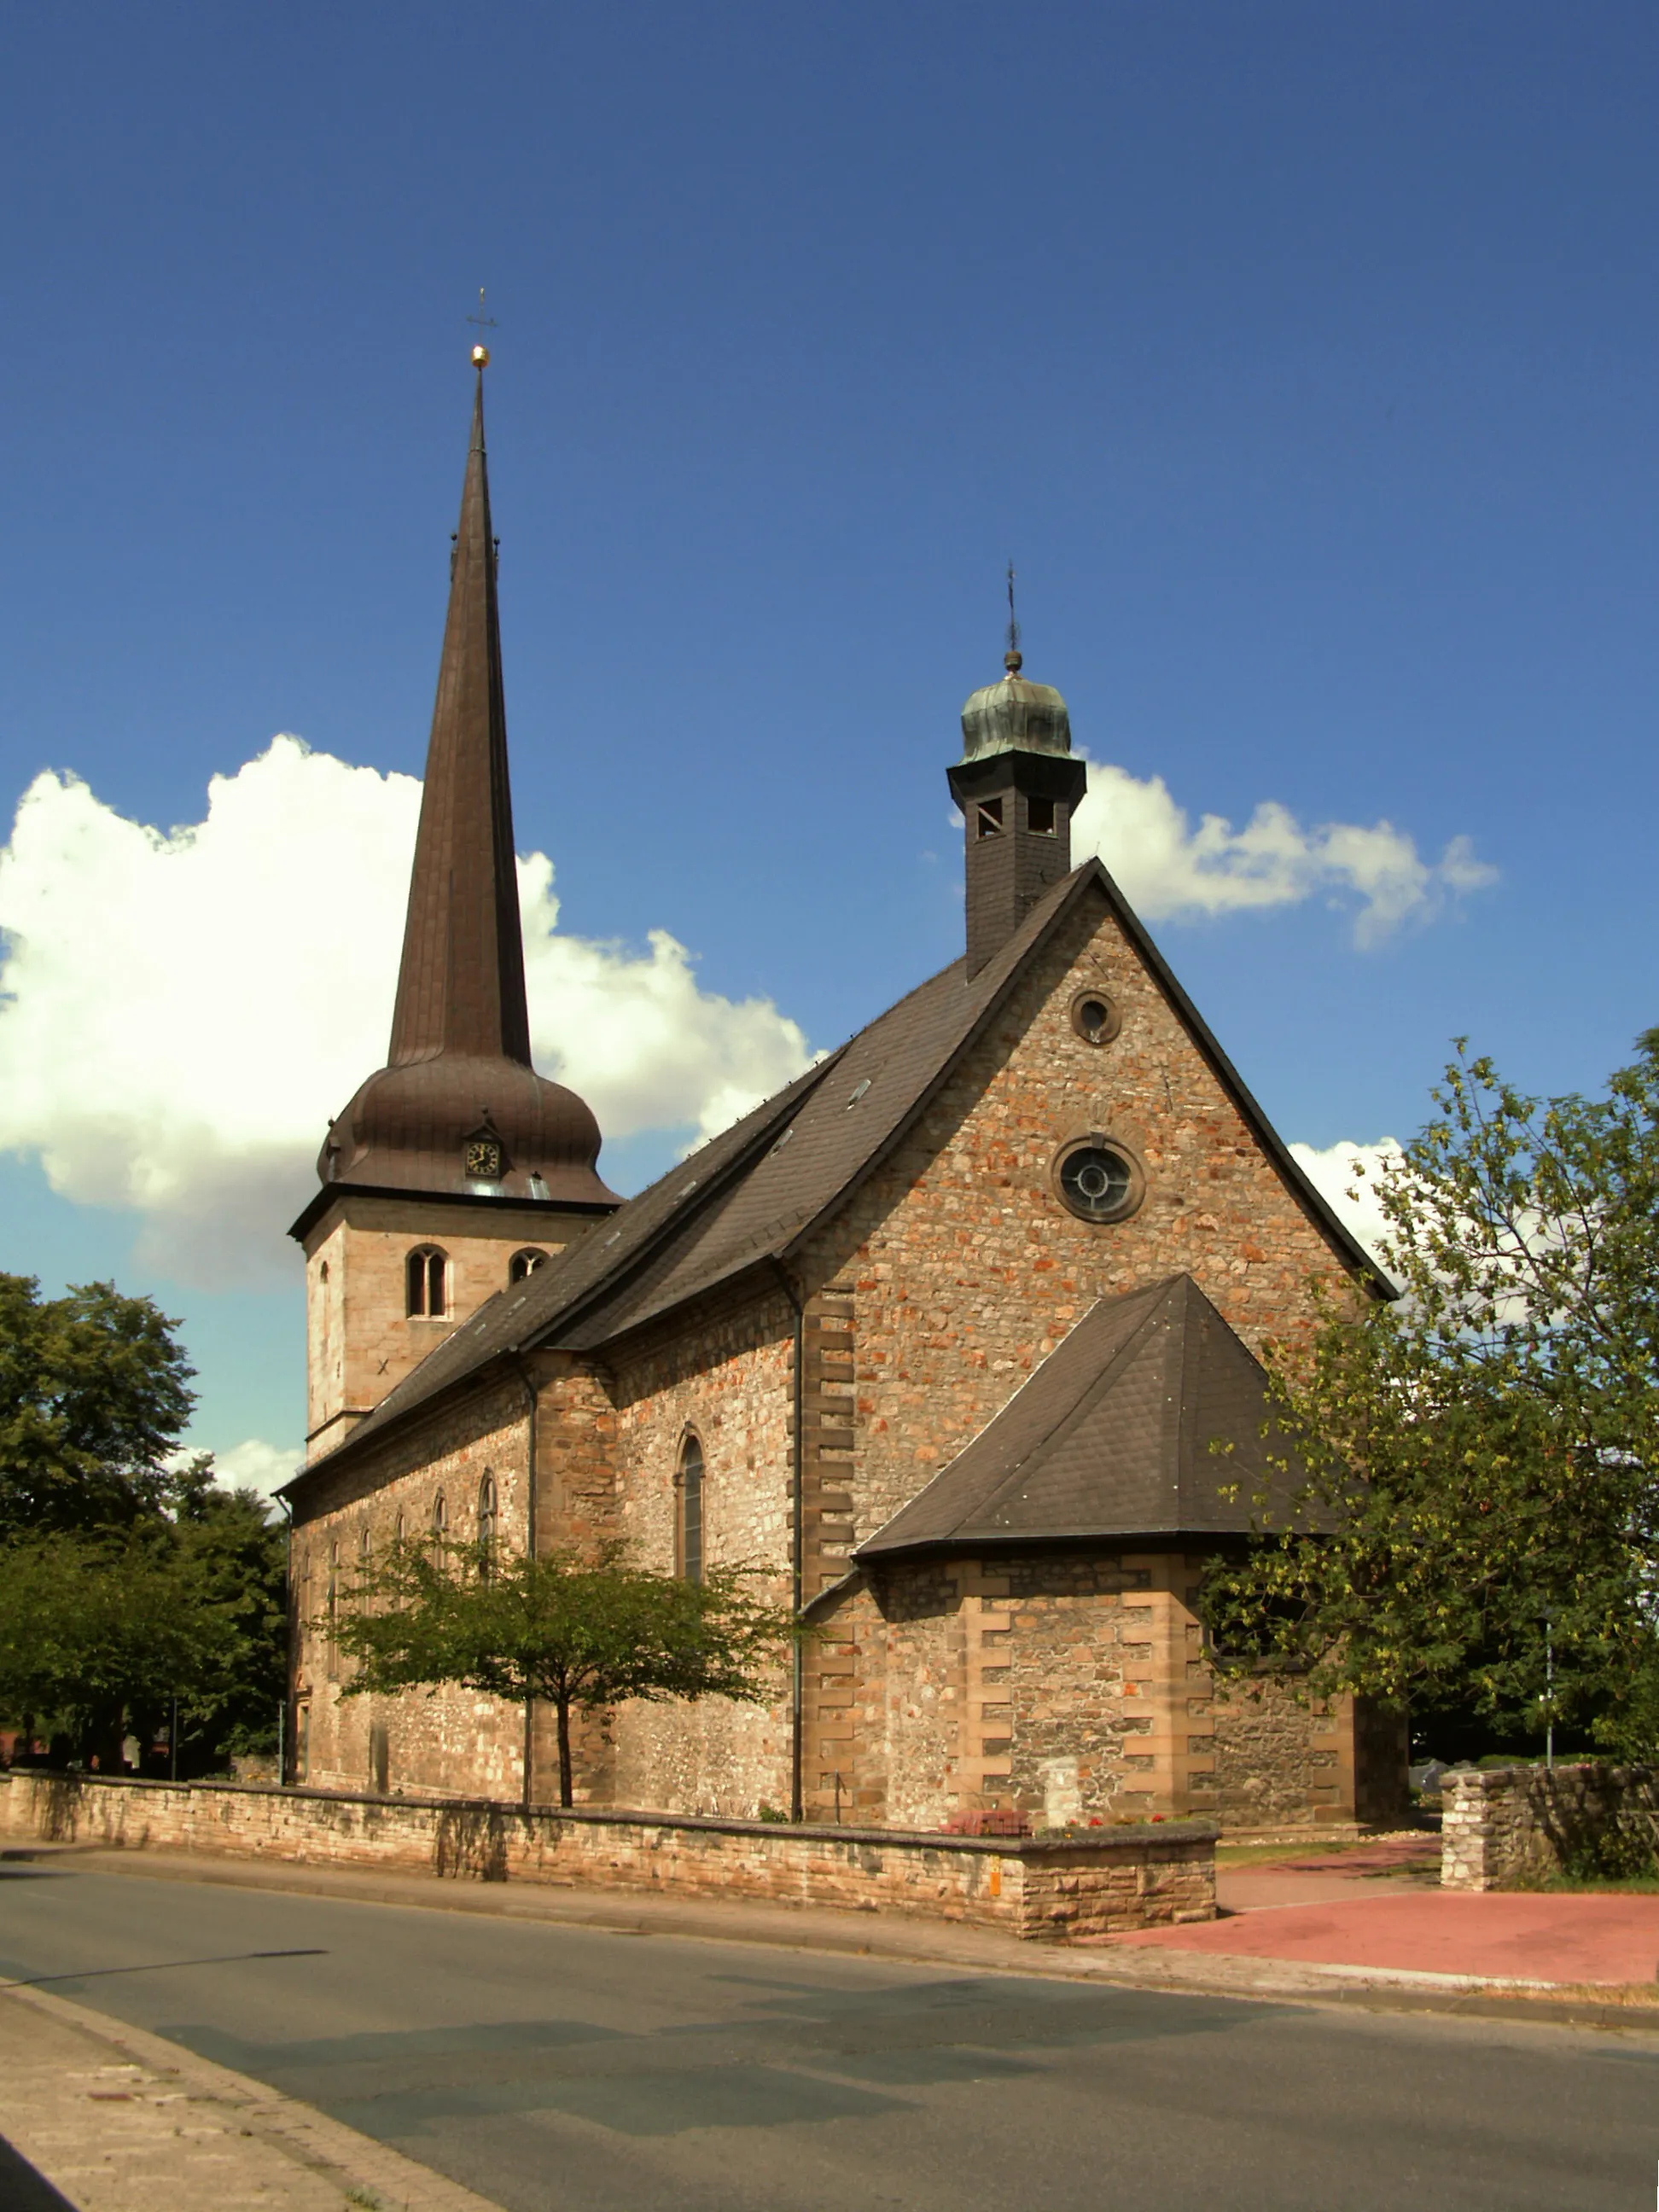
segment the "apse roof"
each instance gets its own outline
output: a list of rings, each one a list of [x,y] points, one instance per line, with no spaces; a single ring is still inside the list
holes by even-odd
[[[1282,1508],[1295,1483],[1269,1464],[1285,1447],[1262,1438],[1272,1413],[1263,1369],[1191,1278],[1185,1275],[1098,1301],[981,1433],[854,1556],[865,1565],[913,1553],[1029,1542],[1248,1532],[1262,1482]]]

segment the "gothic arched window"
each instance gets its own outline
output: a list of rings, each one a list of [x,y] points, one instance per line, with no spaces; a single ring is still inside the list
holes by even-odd
[[[676,1479],[676,1572],[689,1581],[700,1583],[703,1578],[703,1508],[704,1460],[700,1441],[694,1433],[688,1433],[683,1443]]]
[[[336,1540],[330,1542],[326,1594],[327,1651],[327,1669],[330,1679],[337,1678],[338,1669],[338,1655],[337,1638],[339,1607],[340,1543]]]
[[[550,1255],[544,1250],[531,1248],[519,1251],[513,1255],[509,1264],[509,1285],[515,1285],[525,1279],[544,1264]]]
[[[447,1318],[448,1305],[447,1261],[444,1253],[433,1247],[422,1247],[410,1252],[406,1262],[406,1315],[410,1317]]]
[[[441,1490],[434,1500],[431,1516],[431,1534],[434,1555],[441,1554],[441,1548],[448,1538],[448,1511],[445,1495]]]
[[[477,1537],[482,1570],[487,1576],[493,1564],[498,1531],[498,1509],[496,1487],[493,1474],[486,1470],[480,1483],[477,1509]]]

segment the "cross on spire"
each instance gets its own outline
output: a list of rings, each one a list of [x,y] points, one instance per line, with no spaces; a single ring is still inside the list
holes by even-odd
[[[1020,647],[1021,633],[1016,612],[1015,596],[1016,571],[1013,561],[1010,557],[1006,572],[1006,590],[1008,606],[1007,646],[1004,664],[1016,673],[1022,664]]]
[[[489,364],[489,356],[488,345],[484,338],[485,331],[498,327],[495,319],[484,314],[485,289],[481,285],[478,296],[479,305],[477,315],[470,315],[465,319],[478,330],[478,342],[473,346],[471,357],[475,366],[482,368]]]

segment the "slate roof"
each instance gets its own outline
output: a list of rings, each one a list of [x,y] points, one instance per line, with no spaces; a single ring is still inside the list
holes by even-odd
[[[1271,1448],[1261,1433],[1271,1411],[1263,1369],[1190,1277],[1186,1275],[1098,1301],[981,1433],[878,1533],[856,1549],[855,1560],[868,1565],[910,1554],[1046,1540],[1247,1532]],[[1283,1504],[1293,1482],[1275,1473],[1268,1486]],[[1219,1438],[1234,1447],[1223,1455],[1210,1448]]]
[[[902,1139],[1033,959],[1086,901],[1110,908],[1285,1181],[1346,1268],[1385,1296],[1390,1286],[1297,1165],[1101,863],[1091,859],[1045,893],[1002,950],[970,979],[963,958],[951,963],[721,1136],[712,1140],[558,1257],[489,1301],[413,1370],[319,1467],[336,1467],[361,1445],[495,1361],[535,1348],[590,1349],[769,1262],[787,1262],[818,1222],[841,1205]]]

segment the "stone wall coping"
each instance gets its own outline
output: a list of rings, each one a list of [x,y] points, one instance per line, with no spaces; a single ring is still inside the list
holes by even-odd
[[[1592,1759],[1558,1760],[1553,1768],[1534,1761],[1498,1767],[1446,1768],[1441,1777],[1443,1790],[1448,1783],[1464,1789],[1473,1785],[1483,1788],[1510,1787],[1518,1780],[1551,1782],[1572,1778],[1596,1775],[1612,1781],[1641,1780],[1659,1773],[1659,1770],[1649,1765]]]
[[[1124,1851],[1155,1844],[1214,1843],[1220,1832],[1218,1822],[1206,1819],[1124,1824],[1068,1837],[973,1837],[939,1832],[854,1827],[848,1825],[776,1822],[623,1808],[562,1807],[538,1803],[528,1808],[528,1817],[585,1825],[679,1830],[762,1838],[927,1850],[1007,1858],[1084,1859],[1092,1853]],[[0,1780],[22,1779],[137,1792],[180,1792],[448,1813],[467,1812],[524,1818],[527,1809],[517,1800],[346,1792],[297,1785],[107,1775],[29,1767],[8,1771]]]

